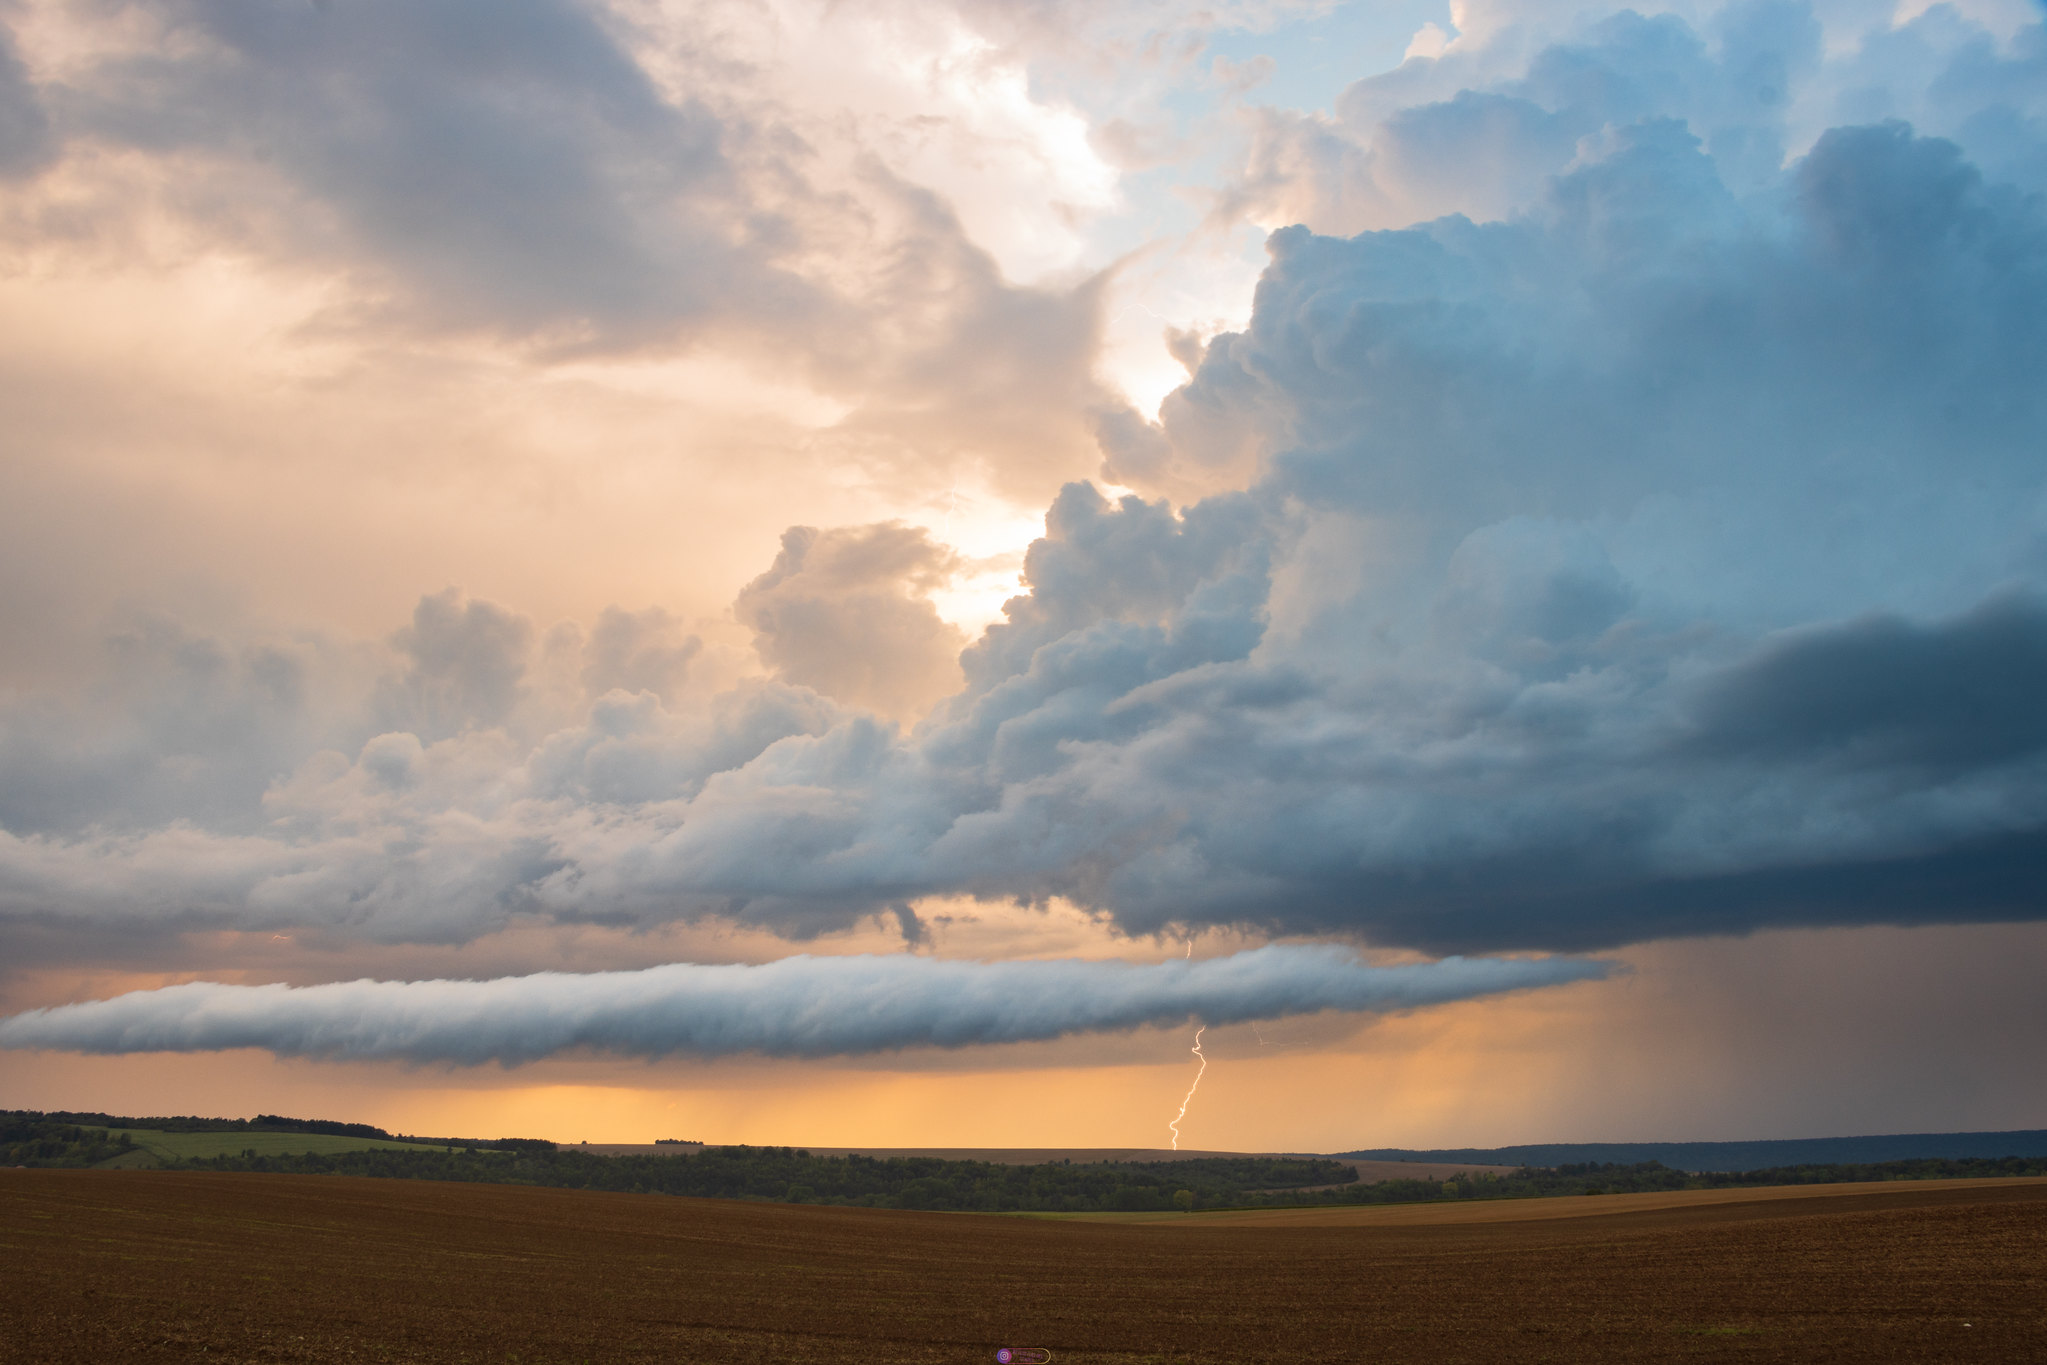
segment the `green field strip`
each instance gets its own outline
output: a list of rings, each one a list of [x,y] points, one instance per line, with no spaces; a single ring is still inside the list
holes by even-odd
[[[263,1156],[307,1154],[327,1155],[355,1151],[381,1149],[410,1151],[437,1150],[421,1144],[340,1135],[261,1131],[214,1131],[170,1132],[142,1129],[113,1130],[113,1137],[125,1132],[136,1146],[162,1160],[172,1160],[236,1155],[252,1150]]]

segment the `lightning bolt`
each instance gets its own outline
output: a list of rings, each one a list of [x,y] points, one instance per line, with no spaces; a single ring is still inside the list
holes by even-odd
[[[1192,1049],[1193,1054],[1200,1059],[1200,1068],[1180,1106],[1179,1112],[1169,1124],[1172,1134],[1172,1149],[1178,1151],[1179,1123],[1184,1117],[1206,1067],[1206,1060],[1200,1046],[1201,1036],[1205,1029],[1205,1025],[1198,1028]]]

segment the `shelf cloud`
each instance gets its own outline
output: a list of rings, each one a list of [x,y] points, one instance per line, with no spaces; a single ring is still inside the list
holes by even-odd
[[[515,1065],[576,1048],[633,1056],[760,1054],[775,1057],[824,1057],[1039,1040],[1196,1020],[1215,1026],[1334,1010],[1384,1012],[1604,976],[1609,966],[1599,961],[1459,959],[1390,967],[1367,967],[1347,951],[1329,947],[1270,945],[1224,958],[1139,965],[1073,960],[970,962],[906,955],[796,956],[761,965],[674,964],[639,970],[578,975],[549,973],[481,981],[357,981],[300,987],[197,982],[28,1012],[0,1021],[0,1046],[95,1053],[186,1052],[260,1047],[282,1056]]]

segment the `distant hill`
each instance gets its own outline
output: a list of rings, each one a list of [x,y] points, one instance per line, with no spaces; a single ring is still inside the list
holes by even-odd
[[[0,1125],[54,1125],[137,1134],[132,1145],[149,1147],[161,1155],[182,1157],[254,1150],[261,1152],[332,1152],[394,1146],[462,1147],[513,1150],[552,1150],[556,1144],[542,1139],[508,1138],[485,1139],[394,1134],[369,1124],[319,1119],[302,1119],[276,1115],[258,1115],[248,1120],[184,1115],[137,1117],[75,1111],[19,1111],[0,1109]],[[292,1135],[328,1139],[312,1143],[277,1140]]]
[[[1868,1163],[1924,1159],[2047,1157],[2047,1129],[1997,1132],[1878,1135],[1805,1139],[1705,1142],[1591,1143],[1530,1144],[1488,1149],[1365,1149],[1333,1154],[1354,1159],[1553,1167],[1577,1163],[1633,1164],[1653,1161],[1686,1172],[1747,1171],[1798,1165]]]
[[[0,1110],[0,1117],[31,1119],[108,1129],[147,1129],[159,1132],[275,1132],[313,1134],[397,1141],[402,1139],[378,1127],[367,1124],[316,1119],[300,1119],[274,1115],[258,1115],[251,1119],[230,1119],[194,1116],[127,1117],[96,1112]]]

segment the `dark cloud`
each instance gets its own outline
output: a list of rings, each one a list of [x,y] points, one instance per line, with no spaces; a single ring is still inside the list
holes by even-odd
[[[400,305],[455,324],[538,332],[571,341],[612,334],[664,334],[725,309],[732,297],[803,292],[735,238],[736,199],[720,119],[699,102],[665,100],[590,7],[558,0],[430,0],[417,4],[364,0],[324,7],[223,0],[182,0],[147,11],[167,39],[158,50],[96,70],[71,93],[71,116],[82,132],[189,162],[198,174],[185,203],[242,233],[281,233],[284,247],[388,272]]]
[[[34,85],[20,59],[11,29],[0,23],[0,179],[26,176],[44,167],[56,153],[56,142],[53,130]]]
[[[1035,1040],[1198,1019],[1216,1025],[1342,1009],[1384,1011],[1604,976],[1605,963],[1565,960],[1455,960],[1388,968],[1368,968],[1338,949],[1272,946],[1221,959],[1140,966],[1086,961],[959,962],[913,956],[789,958],[761,966],[683,964],[578,976],[553,973],[489,981],[353,982],[294,988],[193,983],[0,1019],[0,1046],[108,1053],[266,1048],[280,1055],[513,1065],[579,1047],[637,1056],[694,1055],[843,1056],[925,1046],[955,1047]]]
[[[1696,748],[1715,755],[1815,753],[1844,764],[1961,770],[2027,758],[2047,743],[2047,607],[2035,596],[2010,595],[1993,599],[1961,617],[1924,626],[1887,614],[1787,633],[1709,684],[1696,712]]]
[[[79,923],[329,924],[377,940],[464,939],[521,916],[631,924],[721,914],[801,939],[940,894],[1074,902],[1136,935],[1222,925],[1352,936],[1439,952],[1594,946],[1772,926],[2046,915],[2047,740],[2033,702],[2047,676],[2047,471],[2047,223],[2038,198],[1982,172],[1959,144],[1886,121],[1829,130],[1788,166],[1756,167],[1774,82],[1816,79],[1803,11],[1752,9],[1704,38],[1669,20],[1623,19],[1478,91],[1588,120],[1531,200],[1498,222],[1455,216],[1339,239],[1296,227],[1276,233],[1248,327],[1213,339],[1154,427],[1108,422],[1121,475],[1156,487],[1242,484],[1184,506],[1072,484],[1054,499],[1006,617],[962,655],[966,685],[907,734],[874,713],[951,667],[951,642],[926,598],[952,566],[921,534],[895,525],[796,531],[735,607],[780,678],[708,701],[614,690],[543,716],[526,664],[532,632],[510,612],[447,595],[422,602],[375,727],[295,750],[260,797],[267,823],[90,822],[80,786],[59,821],[23,786],[0,844],[0,914]],[[1496,145],[1509,104],[1427,97],[1437,160]]]
[[[1628,856],[1663,831],[1655,815],[1633,821],[1609,811],[1601,828],[1560,832],[1554,848],[1477,858],[1457,866],[1390,874],[1339,869],[1315,879],[1296,871],[1287,925],[1302,932],[1357,933],[1439,954],[1538,942],[1551,952],[1588,952],[1653,940],[1753,933],[1760,929],[2016,922],[2047,918],[2038,875],[2047,854],[2047,828],[1940,843],[1928,850],[1844,860],[1833,858],[1716,875],[1671,876]]]

